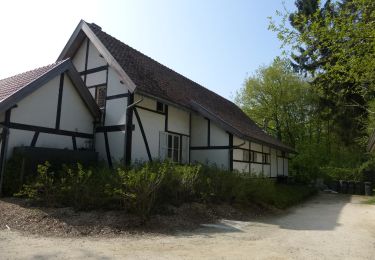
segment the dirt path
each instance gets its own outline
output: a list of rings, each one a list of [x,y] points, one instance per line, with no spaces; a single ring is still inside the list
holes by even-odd
[[[84,258],[97,259],[232,259],[375,259],[375,206],[362,204],[363,197],[339,195],[321,194],[314,199],[292,210],[283,216],[259,219],[255,221],[244,222],[224,220],[218,225],[207,225],[193,232],[179,234],[174,236],[158,235],[127,236],[119,238],[57,238],[34,236],[28,236],[7,230],[0,230],[0,259],[80,259]]]

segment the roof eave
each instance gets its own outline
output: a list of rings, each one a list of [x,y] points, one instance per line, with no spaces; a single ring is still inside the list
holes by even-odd
[[[100,110],[93,99],[88,89],[85,87],[83,82],[78,73],[75,69],[70,59],[68,59],[50,70],[49,70],[5,99],[0,102],[0,113],[5,111],[13,107],[20,101],[24,98],[49,82],[50,80],[59,75],[66,72],[69,76],[72,81],[74,86],[83,100],[87,106],[89,110],[94,117],[99,118],[101,113]]]
[[[97,49],[107,62],[109,66],[113,68],[119,76],[122,81],[124,82],[131,92],[134,92],[136,85],[127,74],[121,66],[108,50],[91,29],[84,20],[81,20],[61,53],[57,59],[60,60],[70,57],[72,57],[79,47],[86,35],[92,43]]]

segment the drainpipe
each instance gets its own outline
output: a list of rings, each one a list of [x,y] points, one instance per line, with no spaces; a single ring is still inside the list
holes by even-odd
[[[7,126],[1,126],[2,130],[1,137],[1,142],[0,161],[0,197],[4,196],[3,195],[3,191],[4,173],[5,169],[6,155],[7,151],[8,143],[9,130]]]

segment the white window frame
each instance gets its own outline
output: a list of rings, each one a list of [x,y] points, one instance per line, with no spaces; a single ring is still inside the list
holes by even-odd
[[[170,160],[174,162],[180,162],[181,153],[180,136],[175,134],[167,133],[167,152],[166,157]],[[174,153],[177,149],[177,161],[174,160]],[[172,147],[169,147],[169,136],[171,136],[171,141],[172,139],[171,146]],[[175,148],[175,143],[177,137],[177,148]],[[171,150],[171,156],[169,156],[169,150]]]
[[[181,163],[185,163],[183,164],[189,163],[189,137],[182,135],[166,132],[160,132],[159,139],[159,158],[162,160],[168,159],[174,162]],[[178,160],[176,162],[173,157],[174,153],[177,150],[178,154]],[[169,147],[169,136],[171,136],[172,140],[171,147]],[[177,149],[175,147],[176,138],[177,136]],[[171,154],[169,157],[168,153],[171,148]],[[185,151],[182,150],[185,149]]]

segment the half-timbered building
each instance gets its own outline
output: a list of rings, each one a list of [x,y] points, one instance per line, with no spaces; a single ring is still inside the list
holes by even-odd
[[[98,25],[81,21],[76,28],[55,64],[0,81],[0,114],[3,132],[9,130],[8,138],[3,138],[1,153],[3,158],[10,156],[12,147],[19,146],[34,146],[76,149],[82,146],[92,147],[109,166],[120,163],[169,159],[181,163],[198,163],[214,164],[225,169],[256,173],[271,177],[288,174],[288,156],[294,150],[263,131],[239,108],[233,103],[152,59],[104,32]]]

